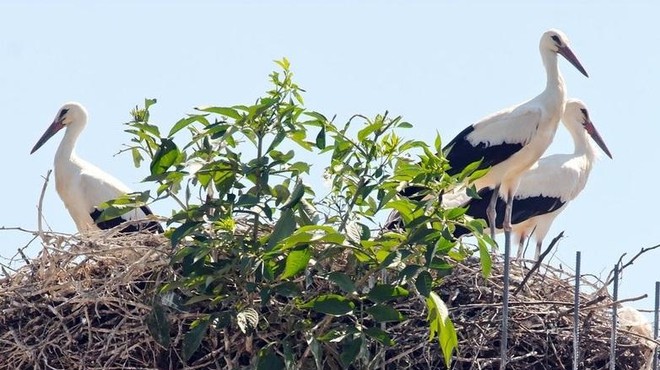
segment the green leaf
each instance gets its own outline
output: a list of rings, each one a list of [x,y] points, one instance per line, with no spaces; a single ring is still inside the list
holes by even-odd
[[[449,312],[447,307],[440,297],[435,292],[431,292],[428,298],[426,299],[427,307],[429,311],[427,319],[429,323],[430,339],[428,340],[433,340],[437,335],[439,344],[444,356],[446,368],[450,368],[451,360],[453,352],[458,346],[458,341],[455,329],[449,317]]]
[[[325,125],[324,124],[321,128],[321,129],[316,138],[316,144],[317,148],[322,150],[325,149],[326,145],[325,129]]]
[[[342,296],[334,294],[325,294],[317,297],[302,305],[301,308],[311,308],[318,312],[335,316],[341,316],[352,312],[355,306],[353,302]]]
[[[313,225],[319,223],[321,219],[321,216],[313,204],[309,201],[305,199],[301,199],[300,204],[298,208],[298,213],[300,217],[299,223],[302,225]]]
[[[492,269],[492,263],[491,256],[484,240],[477,237],[479,250],[481,266],[482,266],[482,276],[486,279],[490,276]]]
[[[285,365],[283,359],[279,356],[274,353],[270,347],[264,353],[260,353],[259,356],[258,363],[256,369],[259,370],[285,370]]]
[[[302,245],[292,249],[287,256],[285,264],[284,272],[280,275],[279,279],[283,280],[296,275],[305,269],[307,266],[311,257],[311,253],[310,249],[308,245]]]
[[[198,121],[203,122],[207,121],[205,117],[201,115],[191,115],[191,116],[184,118],[181,119],[176,123],[174,125],[171,129],[167,136],[171,138],[175,133],[186,127],[192,123]]]
[[[362,345],[363,338],[361,337],[353,338],[349,337],[345,338],[342,344],[342,352],[340,355],[340,359],[342,364],[344,368],[349,368],[349,365],[353,364],[357,357],[360,352]]]
[[[145,133],[137,133],[140,137],[146,140],[149,136],[143,134],[146,133],[153,135],[151,136],[156,137],[156,138],[160,136],[160,132],[159,131],[158,126],[145,123],[135,123],[131,124],[131,126],[138,129],[142,131]]]
[[[480,161],[476,161],[469,164],[462,170],[458,176],[459,179],[463,179],[470,175],[475,171],[479,169],[482,163],[482,160],[478,160]]]
[[[399,272],[399,278],[407,280],[415,276],[422,267],[418,265],[410,264],[408,264],[404,269]]]
[[[123,205],[117,206],[110,206],[102,210],[101,213],[94,221],[96,223],[104,222],[121,216],[131,211],[135,207],[130,207]]]
[[[463,208],[464,207],[459,207],[455,208],[448,209],[444,216],[449,220],[455,220],[466,213],[467,211],[467,207]]]
[[[377,121],[379,122],[372,123],[368,125],[364,128],[359,131],[357,135],[359,143],[360,142],[362,142],[371,134],[382,127],[383,123],[381,121]]]
[[[273,287],[274,293],[287,297],[291,298],[299,296],[301,294],[301,290],[299,286],[295,283],[290,281],[285,281]]]
[[[170,240],[173,248],[176,247],[183,238],[193,232],[198,225],[202,224],[202,222],[196,221],[187,221],[173,231],[170,237]]]
[[[142,156],[138,148],[132,148],[131,151],[132,156],[134,164],[135,167],[139,169],[140,165],[144,158]]]
[[[313,118],[317,120],[318,121],[323,122],[327,121],[327,118],[322,114],[318,112],[312,111],[308,111],[304,112],[305,115]]]
[[[305,191],[305,186],[299,178],[290,196],[286,203],[279,208],[283,211],[287,209],[293,208],[300,200],[303,196]]]
[[[428,271],[423,271],[418,274],[415,283],[415,285],[420,294],[425,297],[429,297],[432,287],[433,278]]]
[[[441,153],[442,151],[442,142],[441,137],[440,135],[436,133],[436,137],[434,142],[434,146],[437,153]]]
[[[258,204],[260,199],[260,198],[250,193],[245,193],[247,194],[242,194],[235,203],[234,205],[237,207],[250,208]]]
[[[280,60],[275,60],[274,62],[280,66],[283,70],[288,71],[290,66],[290,63],[286,57],[284,57]]]
[[[242,118],[242,116],[236,109],[228,107],[198,107],[194,109],[201,111],[218,114],[227,117],[232,118],[237,120]]]
[[[469,181],[474,181],[486,175],[490,170],[490,168],[485,168],[483,169],[479,169],[473,172],[469,177]]]
[[[269,153],[279,146],[279,145],[286,137],[286,131],[284,130],[279,130],[273,139],[271,143],[265,153]]]
[[[168,348],[170,344],[170,324],[167,318],[163,305],[159,302],[154,302],[151,312],[146,316],[145,321],[148,330],[155,341],[165,348]]]
[[[466,192],[469,197],[475,199],[481,199],[481,196],[479,195],[475,185],[473,183],[472,185],[466,188]]]
[[[381,343],[386,346],[393,346],[396,344],[390,337],[387,332],[379,328],[375,327],[370,327],[363,330],[366,335],[375,339]]]
[[[287,187],[281,184],[277,184],[272,188],[274,194],[276,198],[276,202],[275,204],[277,205],[283,202],[290,197],[290,193]]]
[[[284,341],[282,344],[283,348],[284,362],[284,366],[286,370],[292,370],[296,369],[296,364],[294,352],[291,347],[290,343],[288,341]]]
[[[323,352],[323,348],[320,343],[318,339],[312,335],[309,335],[306,341],[310,348],[313,356],[317,370],[322,370],[323,368],[322,364],[324,361]]]
[[[341,272],[335,271],[328,274],[328,279],[336,284],[346,293],[351,294],[356,293],[356,288],[354,283],[349,276]]]
[[[152,99],[145,98],[145,103],[144,101],[145,109],[147,109],[148,110],[151,106],[157,103],[157,99],[155,98],[150,98]]]
[[[373,316],[374,320],[381,322],[387,322],[400,321],[404,320],[404,316],[397,310],[391,306],[387,305],[378,304],[370,307],[366,310],[369,314]]]
[[[272,250],[278,243],[278,242],[291,235],[295,231],[296,227],[295,217],[293,211],[288,208],[282,211],[280,218],[276,223],[268,241],[267,248],[268,250]]]
[[[382,303],[391,300],[399,298],[408,296],[409,292],[401,286],[396,286],[388,284],[378,284],[371,289],[368,294],[367,297],[371,300],[377,303]]]
[[[180,153],[176,145],[172,140],[163,138],[159,147],[155,154],[150,167],[151,175],[157,175],[162,174],[168,170],[172,165],[174,165],[179,157]]]
[[[211,322],[208,317],[207,318],[198,320],[191,325],[192,328],[185,334],[183,341],[182,352],[182,356],[184,361],[188,361],[199,347],[206,334],[208,328]]]

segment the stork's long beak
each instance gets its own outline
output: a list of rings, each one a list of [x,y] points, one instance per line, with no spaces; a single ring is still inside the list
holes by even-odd
[[[579,61],[578,59],[570,48],[566,45],[559,47],[558,52],[561,55],[567,60],[577,69],[584,75],[587,77],[589,77],[588,73],[586,71]]]
[[[593,139],[602,150],[606,153],[609,158],[613,159],[613,158],[609,150],[592,122],[587,118],[584,126],[586,130]]]
[[[36,151],[45,143],[55,134],[64,127],[63,121],[63,117],[57,117],[48,128],[41,137],[31,150],[30,154],[32,154]]]

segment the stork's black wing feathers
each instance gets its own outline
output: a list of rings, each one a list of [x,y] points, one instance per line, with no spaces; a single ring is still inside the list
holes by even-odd
[[[531,218],[556,211],[566,203],[558,197],[546,196],[539,195],[531,197],[514,197],[514,201],[512,207],[512,224],[519,224]],[[483,219],[487,220],[487,214],[486,210],[493,194],[493,188],[485,188],[478,192],[481,199],[472,199],[465,205],[468,209],[466,214],[476,219]],[[496,208],[496,228],[502,229],[506,203],[501,197],[498,197]],[[457,231],[459,236],[470,232],[466,230]]]
[[[134,224],[129,225],[121,230],[120,233],[125,233],[143,231],[148,231],[154,233],[163,233],[164,231],[161,225],[155,221],[144,220],[144,221]],[[97,221],[103,211],[95,208],[93,212],[89,214],[99,228],[104,230],[113,228],[128,221],[120,216],[108,220],[97,222]],[[148,206],[141,206],[140,208],[144,213],[146,215],[152,215],[153,213]]]
[[[479,143],[476,147],[468,141],[467,136],[474,131],[474,126],[470,125],[461,132],[451,141],[444,147],[443,151],[449,162],[450,168],[446,171],[451,177],[459,173],[470,164],[481,160],[480,166],[476,169],[485,169],[496,165],[506,160],[516,153],[524,147],[524,143],[503,143],[486,147],[486,143]],[[419,185],[410,185],[398,193],[401,195],[413,199],[426,187]]]
[[[466,137],[475,130],[472,124],[466,128],[455,137],[451,142],[447,144],[443,150],[451,168],[446,172],[452,176],[458,174],[467,166],[472,163],[482,160],[478,169],[485,169],[496,165],[506,160],[516,153],[524,147],[524,143],[504,143],[488,146],[484,143],[479,143],[475,147]]]
[[[534,217],[550,213],[557,210],[566,203],[558,197],[545,196],[539,195],[539,196],[519,198],[515,196],[512,208],[512,224],[516,225]],[[493,192],[493,188],[485,188],[478,192],[481,199],[472,199],[464,206],[468,208],[466,214],[476,219],[485,219],[488,223],[487,214],[487,208],[490,202]],[[496,208],[496,229],[502,229],[503,222],[506,204],[502,198],[498,197]],[[453,235],[457,238],[463,235],[470,234],[470,230],[463,227],[457,227]]]

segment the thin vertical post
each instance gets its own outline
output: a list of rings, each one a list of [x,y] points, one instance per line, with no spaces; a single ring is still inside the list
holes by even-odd
[[[574,325],[573,332],[573,370],[578,370],[578,366],[580,362],[579,353],[579,314],[580,310],[579,306],[580,296],[581,254],[580,250],[576,252],[575,275],[575,283],[574,304],[573,321]]]
[[[658,339],[659,323],[660,301],[660,281],[656,281],[655,286],[655,296],[654,319],[654,334],[653,338],[656,340]],[[656,344],[653,355],[653,370],[659,370],[658,365],[658,348]]]
[[[510,255],[511,232],[505,232],[505,245],[504,258],[503,281],[503,298],[501,344],[500,349],[501,355],[500,370],[505,370],[508,360],[508,326],[509,304],[509,285]]]
[[[618,319],[617,314],[618,310],[616,301],[618,300],[618,294],[619,272],[619,267],[618,262],[614,268],[614,276],[613,295],[613,299],[614,303],[612,307],[612,324],[611,337],[610,360],[610,370],[615,370],[616,352],[617,325]]]

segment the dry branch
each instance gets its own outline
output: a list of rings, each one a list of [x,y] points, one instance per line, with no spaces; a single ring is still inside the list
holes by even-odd
[[[225,329],[210,329],[198,350],[186,365],[181,359],[183,338],[194,320],[211,311],[205,302],[176,309],[167,307],[171,342],[166,348],[158,344],[149,333],[145,322],[162,282],[177,276],[178,272],[170,263],[171,246],[163,236],[147,234],[119,236],[109,232],[100,232],[87,237],[71,237],[45,232],[44,239],[49,242],[31,262],[0,281],[0,358],[4,367],[16,369],[240,369],[253,367],[256,353],[267,345],[282,355],[280,344],[286,340],[301,369],[317,368],[300,323],[308,323],[310,332],[320,335],[339,328],[343,320],[296,309],[295,305],[285,299],[271,301],[267,305],[255,306],[261,318],[260,326],[248,337],[233,323]],[[572,344],[572,319],[563,313],[573,305],[572,278],[569,273],[541,264],[533,274],[524,265],[512,264],[511,276],[512,290],[525,283],[526,288],[511,300],[509,369],[537,370],[571,368]],[[493,369],[499,366],[499,335],[500,331],[502,262],[494,260],[492,277],[484,281],[478,261],[471,259],[458,264],[437,290],[450,308],[450,314],[459,334],[459,351],[455,354],[452,370]],[[405,321],[388,324],[387,329],[396,345],[392,347],[368,344],[370,354],[380,353],[379,360],[371,362],[384,369],[444,369],[443,360],[437,342],[429,342],[424,301],[417,299],[405,299],[396,303],[396,308],[407,317]],[[594,370],[607,368],[609,346],[610,314],[611,298],[596,291],[593,295],[583,295],[581,316],[582,358],[586,367]],[[617,370],[639,370],[652,341],[622,329],[619,333]],[[318,342],[324,355],[321,366],[328,369],[340,369],[341,343]],[[324,278],[317,278],[312,285],[306,286],[303,278],[296,282],[307,296],[332,289]],[[213,310],[228,309],[222,302]],[[360,323],[367,326],[374,325],[363,318]]]

